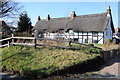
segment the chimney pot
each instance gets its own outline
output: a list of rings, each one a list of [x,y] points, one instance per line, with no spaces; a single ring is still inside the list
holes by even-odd
[[[71,19],[74,19],[76,16],[75,11],[72,11],[71,14]]]
[[[111,14],[111,10],[109,5],[107,9],[107,14]]]
[[[38,21],[40,21],[41,20],[39,15],[38,17]]]
[[[48,14],[47,18],[46,16],[46,21],[50,20],[50,15]]]

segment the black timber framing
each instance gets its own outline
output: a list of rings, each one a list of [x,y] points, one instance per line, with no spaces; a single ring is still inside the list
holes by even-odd
[[[104,40],[104,31],[103,34],[103,45],[105,41]]]
[[[83,30],[82,32],[82,44],[83,42]]]
[[[78,34],[78,43],[79,41],[79,32],[77,32]]]
[[[98,42],[98,31],[97,33],[97,44]]]
[[[92,33],[92,44],[93,42],[93,31]]]
[[[88,31],[87,33],[87,44],[88,42]]]

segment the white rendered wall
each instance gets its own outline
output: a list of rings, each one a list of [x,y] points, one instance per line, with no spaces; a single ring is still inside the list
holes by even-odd
[[[108,24],[104,33],[104,41],[106,41],[106,39],[112,39],[113,34],[111,26],[111,21],[110,18]]]

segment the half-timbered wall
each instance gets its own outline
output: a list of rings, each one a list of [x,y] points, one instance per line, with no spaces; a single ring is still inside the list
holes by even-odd
[[[61,32],[53,33],[48,32],[44,33],[45,34],[42,33],[42,34],[40,34],[41,36],[43,34],[45,36],[43,37],[45,38],[58,39],[62,39],[66,40],[67,39],[76,41],[80,43],[94,43],[103,44],[103,37],[104,35],[103,34],[105,33],[101,32],[79,32],[69,31],[71,32],[67,31],[69,32],[65,32],[59,33]]]

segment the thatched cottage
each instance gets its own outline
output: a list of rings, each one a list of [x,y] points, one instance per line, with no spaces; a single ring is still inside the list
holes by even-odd
[[[77,16],[75,13],[75,11],[72,12],[70,17],[56,18],[50,18],[50,15],[47,16],[46,19],[42,19],[41,21],[40,16],[38,16],[38,20],[33,29],[34,35],[36,37],[43,38],[60,39],[64,39],[78,41],[80,43],[97,43],[102,44],[104,43],[106,39],[112,39],[112,38],[114,31],[114,26],[113,24],[111,11],[110,6],[108,6],[107,11],[103,13],[94,14],[84,15]]]
[[[0,35],[4,36],[7,35],[11,34],[11,32],[10,28],[4,21],[0,21]]]

